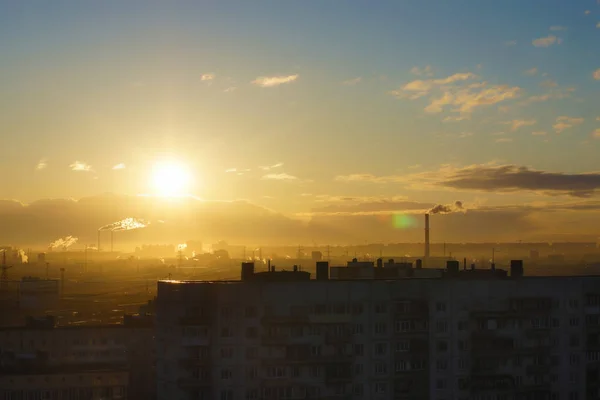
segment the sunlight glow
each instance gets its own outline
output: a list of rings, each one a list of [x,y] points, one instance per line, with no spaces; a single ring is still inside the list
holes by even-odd
[[[191,176],[187,168],[182,164],[174,162],[162,162],[154,165],[152,169],[151,184],[154,191],[157,195],[169,197],[185,196],[190,188],[191,180]]]

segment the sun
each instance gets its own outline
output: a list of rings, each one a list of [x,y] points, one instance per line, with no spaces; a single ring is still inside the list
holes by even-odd
[[[191,181],[191,176],[188,169],[183,164],[176,162],[161,162],[155,164],[152,169],[151,184],[156,194],[161,196],[172,197],[180,196],[189,194],[189,192]]]

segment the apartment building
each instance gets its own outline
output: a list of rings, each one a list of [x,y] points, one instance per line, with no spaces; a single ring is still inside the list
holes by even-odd
[[[512,263],[510,276],[504,271],[458,270],[458,263],[451,262],[440,278],[368,279],[329,280],[327,263],[317,263],[317,280],[300,270],[255,272],[252,264],[242,265],[242,280],[225,282],[163,281],[158,283],[157,316],[157,394],[159,399],[204,399],[227,400],[282,399],[315,399],[498,400],[519,399],[578,400],[599,398],[600,336],[600,277],[524,277],[522,263]]]
[[[55,326],[54,318],[50,317],[38,319],[29,318],[25,326],[0,328],[0,400],[30,400],[151,399],[155,397],[154,350],[154,330],[152,317],[142,317],[126,316],[124,324],[92,326]]]

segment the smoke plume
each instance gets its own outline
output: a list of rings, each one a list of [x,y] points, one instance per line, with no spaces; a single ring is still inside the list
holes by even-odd
[[[134,218],[125,218],[125,219],[103,226],[98,229],[100,231],[121,231],[138,229],[145,228],[150,223],[143,220]]]
[[[439,204],[437,205],[428,211],[428,214],[443,214],[461,211],[465,211],[463,204],[461,201],[456,201],[452,204],[447,205]]]
[[[74,244],[78,241],[78,237],[69,236],[67,236],[63,238],[60,238],[50,244],[50,249],[53,249],[62,248],[66,249]]]
[[[182,251],[186,249],[187,248],[187,244],[183,243],[185,244],[179,244],[177,245],[177,249],[178,251]]]
[[[18,251],[18,255],[21,260],[22,263],[28,263],[28,257],[25,252],[24,250],[20,249]]]

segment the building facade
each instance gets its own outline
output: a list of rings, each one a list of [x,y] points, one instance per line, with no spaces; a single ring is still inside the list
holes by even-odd
[[[458,276],[434,279],[359,280],[292,280],[287,270],[286,279],[250,279],[233,282],[193,282],[163,281],[158,283],[157,316],[157,393],[159,399],[205,399],[228,400],[281,399],[315,399],[498,400],[519,399],[578,400],[599,398],[600,344],[600,277],[487,277],[480,273],[466,280]]]
[[[0,328],[0,399],[39,400],[114,399],[155,399],[154,348],[154,324],[130,317],[125,319],[125,324],[94,326],[55,326],[52,318],[41,320],[30,319],[25,327]]]

